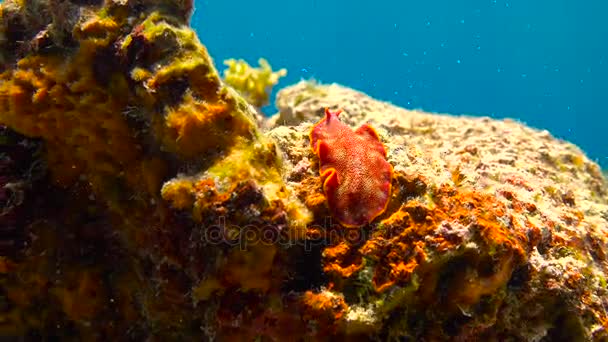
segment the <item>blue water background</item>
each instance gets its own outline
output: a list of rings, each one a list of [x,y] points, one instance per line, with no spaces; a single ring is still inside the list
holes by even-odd
[[[229,58],[242,58],[255,65],[259,57],[266,57],[274,68],[288,68],[288,76],[282,79],[277,88],[305,79],[314,78],[325,83],[337,82],[403,107],[457,114],[487,115],[496,118],[512,117],[531,126],[548,130],[554,135],[577,144],[593,159],[608,169],[608,110],[605,101],[608,97],[608,1],[536,0],[481,0],[477,1],[431,0],[340,1],[332,0],[202,1],[196,0],[192,24],[220,69],[224,69],[222,61]],[[263,110],[271,114],[277,109],[273,105]]]

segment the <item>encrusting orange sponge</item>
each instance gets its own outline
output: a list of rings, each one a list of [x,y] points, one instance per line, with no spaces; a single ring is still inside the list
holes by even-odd
[[[370,222],[385,210],[389,199],[391,189],[392,167],[386,160],[386,151],[375,130],[370,125],[364,124],[355,131],[337,119],[342,110],[332,112],[326,107],[325,117],[312,127],[310,134],[310,141],[312,149],[319,158],[323,188],[332,215],[342,225],[346,227],[359,227]]]

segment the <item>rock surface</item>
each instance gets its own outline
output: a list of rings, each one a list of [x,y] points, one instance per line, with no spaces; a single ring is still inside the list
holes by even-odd
[[[279,114],[257,128],[255,108],[221,79],[208,53],[188,25],[193,3],[188,0],[29,1],[7,0],[0,5],[0,203],[4,206],[0,220],[0,339],[35,340],[315,340],[607,340],[607,188],[599,169],[577,147],[515,122],[431,114],[398,108],[344,87],[303,82],[283,90],[278,97]],[[391,191],[386,210],[364,227],[342,227],[330,213],[322,189],[317,160],[309,145],[309,130],[327,107],[345,109],[340,119],[353,128],[367,121],[379,132],[392,166]]]
[[[277,102],[280,113],[268,120],[268,135],[275,139],[291,164],[287,178],[294,190],[315,214],[317,225],[327,212],[320,202],[317,162],[310,149],[308,135],[313,123],[322,117],[324,107],[345,110],[340,119],[354,128],[368,122],[379,131],[395,171],[394,195],[386,213],[370,225],[367,236],[353,242],[343,238],[332,239],[324,249],[322,262],[332,294],[344,296],[347,307],[343,320],[345,331],[380,331],[381,336],[425,338],[480,338],[537,340],[567,336],[574,339],[600,340],[608,337],[608,304],[606,251],[608,239],[608,188],[599,167],[574,145],[554,138],[546,131],[537,130],[511,120],[445,115],[408,110],[375,100],[360,92],[338,85],[320,85],[304,81],[280,91]]]

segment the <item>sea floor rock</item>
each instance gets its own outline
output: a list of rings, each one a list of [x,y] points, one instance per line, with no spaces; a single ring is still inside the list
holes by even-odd
[[[573,144],[554,138],[549,132],[531,128],[512,120],[497,120],[485,117],[453,116],[400,108],[337,84],[323,85],[304,81],[279,91],[277,102],[280,113],[266,121],[269,136],[276,140],[289,163],[287,178],[290,186],[316,215],[312,226],[328,235],[322,253],[322,268],[328,277],[325,291],[344,298],[346,308],[339,325],[345,334],[438,339],[549,340],[566,336],[574,340],[600,340],[608,338],[608,302],[606,250],[608,246],[608,187],[600,168]],[[321,118],[325,107],[345,110],[340,119],[354,128],[367,122],[377,129],[388,151],[388,158],[395,170],[392,199],[386,212],[358,234],[340,234],[348,229],[326,225],[328,214],[318,176],[318,162],[310,148],[308,135],[313,123]]]
[[[0,340],[259,340],[263,341],[314,340],[604,340],[608,338],[607,290],[608,188],[599,168],[575,146],[514,121],[433,114],[402,109],[341,86],[303,82],[280,91],[277,103],[281,112],[258,127],[255,108],[220,77],[208,52],[188,25],[193,1],[153,0],[90,2],[6,0],[0,4],[0,199]],[[317,159],[309,145],[309,130],[326,108],[345,110],[339,119],[354,128],[367,121],[377,130],[393,169],[387,209],[363,227],[344,227],[330,214],[320,180]]]

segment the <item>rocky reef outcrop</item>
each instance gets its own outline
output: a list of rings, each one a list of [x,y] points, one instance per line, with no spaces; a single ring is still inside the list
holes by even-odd
[[[0,335],[7,338],[104,340],[115,339],[289,340],[377,339],[472,340],[600,340],[608,338],[607,287],[608,187],[598,166],[573,145],[513,121],[442,115],[402,109],[341,86],[301,82],[278,93],[279,114],[258,125],[256,108],[219,76],[207,51],[187,24],[193,7],[191,1],[27,1],[9,0],[0,4],[0,270]],[[393,170],[387,210],[363,227],[344,227],[333,219],[324,196],[316,157],[309,144],[309,131],[327,107],[345,111],[339,118],[352,128],[366,122],[376,129]],[[266,85],[280,75],[265,68]],[[246,85],[260,96],[267,86]]]
[[[290,165],[287,177],[290,186],[314,213],[315,221],[308,226],[325,236],[321,264],[327,279],[323,293],[344,298],[346,307],[340,307],[340,326],[344,332],[370,334],[397,339],[404,338],[439,340],[555,340],[565,337],[569,340],[601,340],[606,338],[607,320],[606,250],[608,239],[608,190],[600,169],[576,146],[554,138],[546,131],[537,130],[511,120],[445,115],[403,109],[339,85],[322,85],[304,81],[280,91],[277,101],[280,113],[268,120],[268,135],[277,141]],[[340,119],[353,127],[369,122],[379,132],[394,170],[392,197],[385,213],[365,228],[355,231],[327,224],[329,215],[317,174],[317,161],[311,154],[308,135],[314,121],[322,117],[324,107],[345,109]]]

